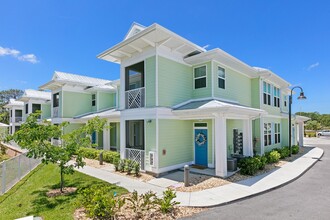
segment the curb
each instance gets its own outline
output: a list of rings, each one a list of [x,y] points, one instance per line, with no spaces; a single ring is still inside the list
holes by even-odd
[[[313,158],[315,157],[311,158],[315,160],[315,161],[305,169],[302,173],[290,180],[277,186],[272,187],[263,191],[259,192],[243,197],[226,202],[221,203],[213,205],[205,206],[182,206],[182,207],[201,208],[210,208],[223,206],[231,204],[236,202],[241,201],[261,195],[277,189],[289,184],[300,178],[302,176],[310,169],[322,158],[324,154],[324,150],[322,150],[322,153],[320,157],[318,158]],[[189,196],[190,198],[190,193]]]

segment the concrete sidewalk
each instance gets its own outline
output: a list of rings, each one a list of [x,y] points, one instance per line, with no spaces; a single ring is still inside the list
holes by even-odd
[[[205,207],[209,207],[224,204],[262,193],[289,183],[300,177],[321,158],[323,154],[323,150],[319,148],[314,148],[301,157],[292,162],[288,162],[282,167],[269,173],[250,178],[239,182],[204,190],[197,192],[176,192],[177,197],[176,199],[182,206]],[[126,177],[121,175],[116,174],[108,170],[100,169],[87,166],[77,170],[81,172],[125,188],[130,191],[136,190],[140,193],[144,193],[150,190],[160,195],[166,188]]]

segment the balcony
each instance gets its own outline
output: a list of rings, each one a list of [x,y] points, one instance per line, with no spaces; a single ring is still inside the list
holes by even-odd
[[[59,107],[53,107],[53,118],[58,118],[59,116]]]
[[[125,103],[126,109],[140,108],[145,107],[145,87],[140,87],[142,88],[139,88],[131,90],[125,92]]]
[[[21,116],[17,116],[16,118],[15,116],[15,123],[23,122],[22,121],[23,118]]]

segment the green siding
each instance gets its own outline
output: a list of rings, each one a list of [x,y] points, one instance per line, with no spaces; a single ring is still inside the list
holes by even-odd
[[[98,103],[97,105],[99,109],[97,110],[99,111],[113,107],[117,106],[116,105],[116,97],[115,93],[112,93],[98,92],[98,97],[97,101]]]
[[[227,153],[227,157],[231,157],[231,154],[235,153],[233,151],[233,129],[237,128],[239,131],[243,131],[243,120],[227,119]],[[244,132],[243,135],[244,137]]]
[[[63,97],[63,91],[60,91],[59,94],[59,99],[58,114],[58,118],[61,118],[63,115],[63,106],[62,105],[63,101],[62,103]]]
[[[281,111],[279,107],[276,107],[268,105],[263,104],[262,103],[261,108],[269,113],[269,114],[273,115],[277,115],[277,116],[281,115]]]
[[[161,119],[159,121],[159,150],[158,154],[159,162],[159,168],[170,166],[177,164],[185,163],[186,162],[193,161],[193,129],[192,131],[193,125],[192,121],[167,120]],[[166,150],[166,154],[163,156],[163,150]]]
[[[63,133],[65,134],[69,133],[74,130],[79,128],[85,124],[75,123],[71,123],[63,129]]]
[[[156,120],[154,119],[150,122],[152,123],[147,123],[145,120],[145,133],[146,131],[145,138],[146,136],[145,143],[146,160],[145,162],[147,171],[149,168],[150,170],[149,163],[150,165],[149,152],[151,151],[156,152]]]
[[[241,104],[248,106],[251,106],[251,98],[252,94],[251,83],[251,79],[229,68],[224,67],[219,64],[215,62],[213,62],[214,80],[214,96],[220,98],[237,101]],[[217,67],[219,66],[225,69],[225,89],[222,89],[218,87],[218,82]]]
[[[253,125],[252,130],[253,128],[252,132],[253,140],[256,140],[254,141],[253,142],[254,146],[254,150],[257,154],[261,154],[261,145],[260,128],[260,119],[257,119],[252,121],[252,127]]]
[[[165,58],[158,55],[158,88],[159,106],[167,107],[171,107],[178,104],[188,100],[192,98],[193,81],[192,74],[192,68],[188,66]],[[149,88],[146,89],[149,90]]]
[[[155,77],[156,67],[156,58],[154,55],[153,57],[147,58],[145,61],[145,78],[146,86],[145,84],[146,92],[146,107],[155,107],[156,103],[156,81]]]
[[[255,78],[257,79],[252,79],[251,82],[251,93],[252,97],[251,104],[253,108],[260,108],[260,83],[259,78]]]
[[[289,141],[287,140],[289,140],[288,135],[289,137],[288,131],[289,133],[288,128],[288,119],[281,119],[281,138],[282,146],[287,146],[289,145]]]
[[[206,78],[206,82],[207,80],[206,87],[204,88],[194,89],[194,81],[193,83],[192,92],[193,98],[202,98],[211,97],[212,95],[212,67],[211,62],[206,62],[208,63],[201,64],[197,66],[194,66],[194,68],[197,67],[205,66],[206,64],[206,71],[207,69]],[[194,77],[194,70],[192,70],[192,77]]]
[[[63,118],[71,118],[85,113],[92,112],[92,105],[91,101],[92,99],[92,95],[90,94],[81,93],[73,92],[63,91],[63,108],[64,106],[63,113]]]
[[[43,119],[47,119],[51,117],[51,104],[49,103],[45,103],[47,104],[42,104],[41,106],[42,116],[41,114],[42,118]]]

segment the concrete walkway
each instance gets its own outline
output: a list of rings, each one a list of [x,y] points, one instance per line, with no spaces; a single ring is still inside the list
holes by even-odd
[[[256,195],[284,185],[293,181],[301,176],[321,158],[323,154],[323,150],[319,148],[314,148],[301,157],[292,162],[288,162],[282,167],[269,173],[250,178],[239,182],[204,190],[197,192],[176,192],[177,197],[176,199],[182,206],[205,207],[215,206],[228,203],[248,197]],[[147,183],[116,174],[108,170],[101,169],[85,166],[84,168],[78,169],[81,172],[125,188],[130,191],[136,190],[140,193],[144,193],[150,190],[160,195],[166,188],[159,185],[155,185],[150,183]]]

